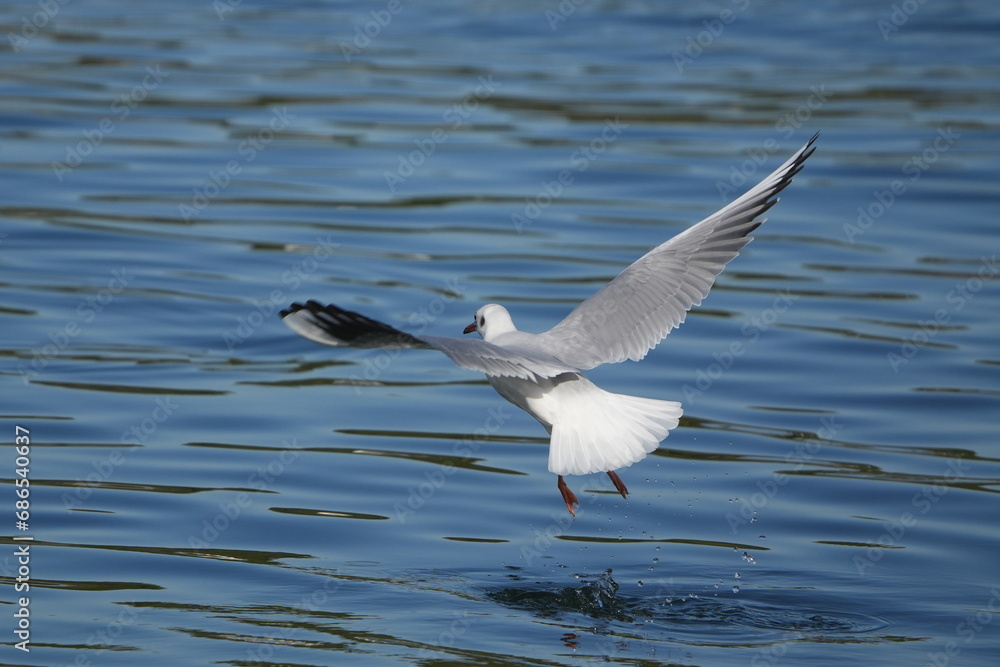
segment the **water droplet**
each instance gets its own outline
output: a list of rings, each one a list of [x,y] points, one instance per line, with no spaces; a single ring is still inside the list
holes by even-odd
[[[659,562],[659,558],[657,557],[655,557],[652,559],[654,563]],[[659,548],[658,546],[657,548]]]
[[[735,572],[734,577],[737,579],[741,578],[741,576],[739,572]]]
[[[760,534],[759,539],[766,539],[766,536],[765,535],[761,535]]]
[[[732,591],[735,595],[735,593],[739,593],[740,589],[740,587],[736,585],[735,584],[732,588]]]
[[[644,586],[644,582],[642,580],[638,580],[637,584],[639,585],[637,586]]]

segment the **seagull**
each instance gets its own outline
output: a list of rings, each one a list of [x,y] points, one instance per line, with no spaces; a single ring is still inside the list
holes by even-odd
[[[748,236],[767,219],[759,217],[772,207],[815,149],[816,134],[781,166],[738,199],[645,254],[545,333],[520,332],[507,309],[494,303],[479,307],[463,334],[477,332],[481,338],[415,336],[361,314],[313,300],[293,304],[279,314],[293,331],[312,341],[336,347],[400,349],[407,348],[439,350],[461,368],[481,372],[498,394],[536,419],[550,434],[548,469],[557,476],[557,487],[571,516],[580,501],[565,483],[564,476],[606,472],[618,492],[627,499],[629,491],[615,471],[644,459],[678,424],[683,411],[679,402],[611,393],[593,384],[582,372],[603,364],[640,360],[685,319],[688,310],[702,302],[723,269],[753,237]]]

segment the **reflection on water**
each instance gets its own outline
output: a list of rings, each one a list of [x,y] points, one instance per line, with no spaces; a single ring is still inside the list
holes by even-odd
[[[795,664],[992,664],[1000,647],[989,628],[956,630],[964,618],[996,609],[995,524],[1000,458],[995,436],[998,397],[996,218],[998,13],[994,3],[924,4],[893,23],[893,8],[832,0],[795,13],[776,1],[713,7],[624,2],[399,5],[399,10],[319,4],[192,3],[137,7],[105,1],[0,8],[11,47],[0,73],[0,151],[4,422],[31,429],[31,652],[3,660],[14,664],[334,664],[573,664],[586,660],[710,665]],[[820,129],[819,150],[703,305],[645,361],[594,370],[594,380],[611,390],[685,403],[682,424],[651,457],[621,472],[633,494],[624,501],[601,476],[587,478],[575,521],[556,503],[543,430],[496,398],[484,381],[432,354],[316,349],[282,327],[276,312],[297,299],[332,301],[412,331],[457,336],[481,303],[503,302],[523,330],[546,330],[643,252],[710,213],[776,164]],[[17,540],[1,536],[0,582],[18,584]],[[13,492],[17,472],[0,473]]]

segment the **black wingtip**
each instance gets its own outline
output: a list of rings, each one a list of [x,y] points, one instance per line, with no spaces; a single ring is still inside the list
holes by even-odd
[[[800,159],[800,164],[810,157],[815,151],[817,147],[814,144],[818,139],[820,135],[820,131],[816,131],[812,137],[806,142],[805,147],[806,149],[803,153]]]
[[[314,313],[324,310],[325,306],[316,300],[310,299],[304,304],[295,301],[286,308],[279,311],[279,314],[282,319],[290,315],[304,310],[308,310]],[[331,305],[331,309],[336,307]]]
[[[818,130],[806,143],[801,149],[795,161],[782,177],[777,188],[774,190],[775,194],[782,191],[804,168],[806,160],[814,153],[817,147],[814,144],[820,135]],[[771,207],[779,200],[776,196],[767,203],[767,208]]]
[[[284,319],[293,313],[297,313],[301,310],[308,310],[308,303],[314,303],[318,306],[319,304],[314,301],[310,301],[305,304],[302,304],[297,301],[285,308],[284,308],[277,313]]]
[[[383,347],[396,347],[429,348],[427,344],[418,338],[356,312],[343,309],[333,304],[325,305],[311,298],[303,304],[296,302],[280,312],[282,318],[306,310],[309,314],[302,316],[309,320],[312,325],[318,327],[327,333],[331,340],[336,340],[345,345],[362,348]]]

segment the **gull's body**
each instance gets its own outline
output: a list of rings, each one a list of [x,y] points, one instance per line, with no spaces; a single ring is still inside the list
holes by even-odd
[[[478,331],[482,340],[431,336],[413,336],[359,314],[312,301],[282,310],[282,317],[293,330],[315,342],[335,346],[437,349],[461,367],[486,373],[490,385],[504,398],[533,416],[550,434],[549,470],[558,475],[558,485],[570,514],[578,500],[562,479],[564,475],[606,471],[623,497],[629,492],[613,470],[635,463],[654,450],[677,424],[682,412],[681,403],[609,393],[595,385],[581,372],[601,364],[640,359],[684,319],[688,310],[702,301],[727,263],[751,240],[750,233],[765,221],[757,218],[777,202],[776,195],[788,185],[811,153],[816,136],[758,185],[723,209],[648,252],[547,332],[535,334],[517,330],[507,309],[494,303],[480,307],[464,333]]]

